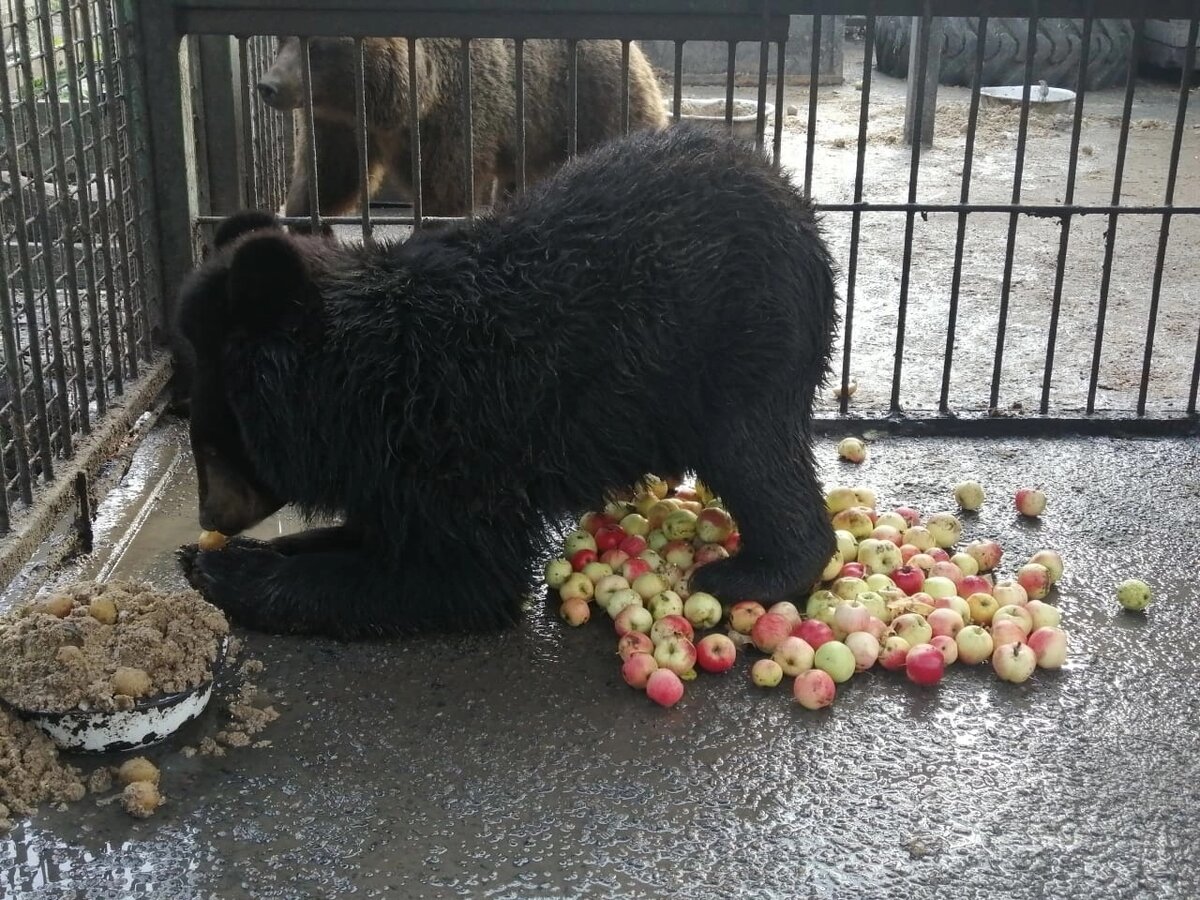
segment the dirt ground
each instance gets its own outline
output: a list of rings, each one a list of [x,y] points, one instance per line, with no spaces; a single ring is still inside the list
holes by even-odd
[[[866,412],[886,406],[891,395],[906,215],[882,212],[862,215],[850,371],[860,386],[850,409]],[[1162,216],[1129,216],[1118,221],[1096,404],[1101,410],[1131,410],[1136,406]],[[1021,217],[1017,231],[998,409],[1034,408],[1040,399],[1060,238],[1058,220]],[[958,215],[935,214],[915,219],[900,397],[903,407],[916,410],[936,409],[942,377]],[[961,410],[986,410],[991,386],[1009,219],[1008,214],[972,214],[968,219],[950,389],[951,407]],[[1200,216],[1180,216],[1172,221],[1163,277],[1147,405],[1152,413],[1172,415],[1184,410],[1197,352],[1200,275]],[[1082,409],[1086,400],[1097,323],[1107,215],[1076,217],[1071,226],[1050,402],[1051,413]],[[845,84],[819,88],[812,195],[817,203],[852,203],[861,99],[863,43],[846,43]],[[1121,202],[1130,206],[1163,203],[1179,90],[1162,82],[1139,81],[1134,99]],[[904,82],[872,71],[863,199],[872,202],[906,202],[912,149],[903,143]],[[917,201],[954,204],[960,200],[970,90],[941,86],[938,93],[934,146],[921,154]],[[1124,92],[1121,88],[1085,94],[1075,204],[1110,204]],[[1011,202],[1019,109],[981,106],[970,191],[972,202]],[[1025,201],[1056,204],[1064,200],[1073,114],[1031,114],[1022,188]],[[1174,199],[1175,205],[1200,205],[1200,112],[1193,89],[1186,118]],[[782,160],[802,178],[806,151],[807,88],[788,88],[787,105],[799,106],[800,116],[786,120]],[[845,276],[849,263],[850,213],[828,213],[827,236]],[[836,372],[840,379],[841,344]]]

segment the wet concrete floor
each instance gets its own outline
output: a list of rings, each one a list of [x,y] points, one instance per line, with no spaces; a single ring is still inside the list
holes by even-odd
[[[211,713],[151,755],[160,762],[169,803],[148,821],[136,821],[89,798],[63,812],[45,809],[0,840],[0,895],[8,897],[669,897],[1200,897],[1200,868],[1192,848],[1200,816],[1200,718],[1196,711],[1200,617],[1195,530],[1200,501],[1200,448],[1195,440],[965,440],[880,438],[858,470],[835,460],[835,439],[822,438],[818,452],[829,482],[871,485],[883,506],[908,502],[927,512],[951,507],[950,486],[962,477],[978,477],[990,494],[983,513],[967,521],[966,537],[992,536],[1004,543],[1008,570],[1043,545],[1061,550],[1067,568],[1057,596],[1072,643],[1068,668],[1012,687],[985,671],[955,667],[938,689],[921,689],[890,673],[866,673],[841,688],[835,706],[816,714],[797,707],[784,686],[767,692],[750,685],[744,658],[727,677],[702,676],[675,709],[661,710],[622,684],[607,622],[570,630],[540,603],[524,625],[500,636],[424,639],[365,645],[247,635],[249,651],[268,666],[257,682],[277,697],[283,716],[263,734],[273,745],[188,760],[175,751],[222,727]],[[123,487],[101,509],[96,552],[77,573],[144,577],[164,586],[182,584],[171,551],[197,534],[193,475],[181,423],[164,420],[141,447]],[[1129,574],[1143,576],[1157,595],[1145,616],[1124,614],[1114,602],[1114,585]],[[1009,501],[1016,488],[1035,483],[1047,489],[1049,509],[1036,525],[1017,520]],[[292,524],[271,521],[261,534]]]

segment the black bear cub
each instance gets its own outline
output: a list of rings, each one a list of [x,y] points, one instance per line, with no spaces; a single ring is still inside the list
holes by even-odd
[[[620,139],[578,158],[510,204],[458,226],[420,232],[402,243],[366,249],[283,232],[257,212],[225,221],[221,246],[183,288],[180,327],[196,358],[190,422],[202,527],[234,536],[289,503],[314,516],[340,517],[345,524],[262,542],[238,538],[219,551],[180,550],[189,581],[237,622],[261,630],[359,637],[417,630],[481,630],[512,623],[535,586],[553,527],[652,472],[693,471],[726,502],[743,535],[740,553],[697,569],[690,585],[729,602],[747,597],[771,602],[811,584],[835,548],[809,443],[811,406],[827,369],[836,317],[833,267],[810,208],[787,179],[747,147],[705,131],[679,126]]]

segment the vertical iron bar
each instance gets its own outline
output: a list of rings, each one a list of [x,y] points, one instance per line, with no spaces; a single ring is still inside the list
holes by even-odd
[[[804,175],[804,197],[811,199],[812,193],[812,176],[815,153],[815,134],[817,118],[818,85],[820,74],[820,52],[822,29],[822,19],[819,14],[813,16],[808,118],[806,125],[806,151]]]
[[[727,129],[731,134],[733,129],[733,116],[735,85],[736,55],[737,42],[730,40],[727,44],[727,70],[725,116],[724,116]]]
[[[79,295],[78,270],[75,248],[78,240],[76,223],[72,208],[70,185],[67,173],[56,56],[49,3],[40,6],[39,23],[44,58],[50,117],[52,147],[55,158],[56,187],[59,198],[58,209],[61,226],[63,252],[65,259],[64,272],[68,294],[68,315],[71,328],[75,374],[75,383],[80,429],[83,434],[90,432],[90,415],[87,384],[87,365],[84,347],[85,343]],[[72,68],[65,71],[68,81],[77,75]],[[69,444],[64,444],[64,452],[70,453]]]
[[[79,87],[79,67],[75,51],[74,15],[69,5],[61,7],[60,26],[62,31],[64,56],[68,77],[67,82],[76,173],[75,190],[79,240],[82,245],[86,293],[85,298],[88,314],[88,330],[92,361],[93,394],[97,407],[97,415],[103,417],[107,410],[107,388],[104,346],[101,330],[101,313],[99,305],[94,236],[92,229],[92,205],[88,188],[89,176],[84,147],[84,126]],[[103,174],[97,169],[97,179]]]
[[[569,120],[568,141],[568,157],[573,158],[577,155],[578,109],[578,98],[577,94],[578,78],[578,64],[577,49],[578,41],[570,38],[567,43],[568,61],[568,116]]]
[[[143,208],[140,184],[135,170],[136,142],[132,124],[136,90],[131,63],[132,54],[126,25],[116,17],[110,25],[108,46],[115,59],[121,87],[120,96],[124,101],[118,108],[124,123],[128,151],[130,215],[128,219],[133,239],[133,262],[137,272],[137,314],[141,327],[140,346],[143,358],[149,362],[152,356],[149,299],[147,291],[148,273],[144,249],[145,244]],[[114,12],[119,17],[120,5],[115,5]],[[131,280],[130,287],[132,294],[133,284]]]
[[[995,411],[998,405],[1008,313],[1011,290],[1016,238],[1020,215],[1014,211],[1009,217],[993,372],[988,410]],[[1031,14],[1028,20],[1027,45],[1028,51],[1026,55],[1012,193],[1013,205],[1020,203],[1025,150],[1028,134],[1028,118],[1032,87],[1031,81],[1036,48],[1038,19],[1036,0],[1032,3]]]
[[[304,95],[303,113],[305,126],[308,136],[308,161],[309,177],[307,186],[310,205],[310,221],[313,234],[318,233],[321,228],[320,200],[318,188],[319,173],[318,165],[317,139],[313,109],[310,49],[310,36],[301,36],[299,40],[301,64],[302,87]]]
[[[524,54],[524,39],[518,38],[515,42],[515,83],[517,152],[516,169],[516,181],[518,193],[523,194],[526,186],[526,142],[525,109]]]
[[[247,177],[252,180],[255,192],[252,205],[256,208],[271,202],[278,207],[279,194],[276,186],[272,181],[272,168],[269,148],[273,148],[275,140],[285,124],[295,127],[295,114],[278,113],[266,107],[257,96],[257,91],[248,86],[247,126],[252,139],[248,152],[249,171]],[[257,82],[263,73],[262,39],[256,39],[248,45],[251,77],[248,81]]]
[[[34,91],[30,40],[26,6],[23,2],[16,5],[16,22],[23,80],[24,102],[32,117],[33,125],[29,138],[29,148],[39,167],[45,174],[34,178],[34,198],[37,223],[41,238],[41,254],[45,280],[45,294],[51,349],[50,363],[55,383],[54,401],[59,417],[58,429],[61,449],[66,458],[73,454],[71,416],[62,333],[62,317],[59,305],[54,253],[56,241],[51,229],[45,179],[52,169],[61,168],[62,181],[65,187],[65,166],[62,160],[61,123],[53,56],[47,57],[44,47],[42,61],[47,85],[53,92],[45,98],[50,115],[52,141],[57,140],[58,158],[47,163],[40,139],[41,126],[36,117],[37,99]],[[68,216],[64,213],[60,217],[60,241],[66,245],[70,236]],[[73,243],[68,254],[71,262],[70,282],[74,282]],[[41,414],[49,416],[50,408],[44,408]],[[67,197],[65,190],[60,190],[60,197]],[[64,203],[60,200],[60,211]]]
[[[407,41],[409,109],[409,125],[411,148],[414,231],[422,226],[422,217],[421,151],[420,146],[419,107],[417,84],[417,47],[415,38],[409,37]]]
[[[1115,244],[1118,213],[1114,211],[1109,214],[1106,233],[1105,254],[1102,266],[1101,286],[1097,312],[1097,321],[1086,409],[1088,415],[1095,411],[1095,399],[1098,382],[1108,298]],[[1116,206],[1120,201],[1123,172],[1127,148],[1136,78],[1138,51],[1143,37],[1144,19],[1138,18],[1133,20],[1134,32],[1130,47],[1127,69],[1127,79],[1115,165],[1111,205]]]
[[[102,135],[106,113],[96,77],[95,37],[90,17],[89,4],[86,0],[79,5],[80,22],[83,39],[86,78],[92,118],[92,146],[97,192],[97,216],[100,226],[102,255],[104,264],[105,317],[108,325],[109,361],[112,367],[113,390],[116,397],[124,393],[124,372],[121,364],[120,327],[116,303],[117,287],[114,265],[111,225],[108,213],[108,182]]]
[[[30,360],[33,394],[37,406],[36,425],[43,479],[48,482],[53,476],[53,468],[42,355],[40,330],[31,269],[32,265],[26,230],[29,222],[19,164],[13,104],[7,71],[4,78],[0,78],[0,114],[6,135],[12,136],[5,146],[12,188],[12,203],[20,263],[27,344]],[[7,353],[9,365],[14,367],[15,381],[11,400],[14,411],[23,419],[24,390],[15,342],[11,354]],[[38,130],[35,111],[31,109],[33,133]]]
[[[124,172],[121,164],[120,139],[118,120],[120,98],[113,57],[115,53],[111,43],[111,20],[106,0],[97,3],[100,13],[100,37],[105,89],[106,120],[108,127],[114,189],[114,212],[117,218],[116,232],[119,258],[118,271],[121,277],[122,301],[128,370],[130,378],[138,378],[137,334],[133,303],[133,283],[130,267],[131,252],[125,226],[126,222],[125,203],[127,199]],[[136,209],[129,218],[137,218]]]
[[[4,461],[3,447],[0,447],[0,534],[7,534],[11,529],[8,498],[9,476]]]
[[[909,286],[912,260],[912,246],[915,224],[915,212],[909,211],[906,215],[898,312],[892,388],[890,406],[892,413],[900,411],[900,393]],[[924,88],[928,66],[930,37],[929,28],[932,17],[930,0],[925,0],[923,7],[922,24],[918,48],[917,95],[914,110],[914,121],[921,122],[925,98]],[[921,151],[921,142],[918,134],[911,144],[908,203],[916,203]]]
[[[958,213],[954,263],[947,326],[947,336],[944,357],[939,409],[942,414],[949,414],[949,392],[960,295],[962,269],[968,214],[964,211]],[[983,61],[985,57],[988,17],[983,16],[978,18],[975,62],[963,164],[960,203],[967,204],[969,200],[974,148],[981,94]],[[914,142],[919,143],[921,138],[918,121]]]
[[[621,83],[621,110],[622,134],[628,134],[630,122],[629,106],[630,76],[629,68],[630,62],[630,40],[622,40]]]
[[[464,159],[464,186],[466,194],[465,213],[468,218],[473,216],[475,207],[474,163],[473,154],[473,134],[471,72],[471,39],[465,37],[461,42],[462,90],[463,95]]]
[[[1167,178],[1164,206],[1170,207],[1173,203],[1174,193],[1188,102],[1190,84],[1196,60],[1196,47],[1200,22],[1200,16],[1192,18],[1188,34],[1181,78],[1176,119]],[[1137,407],[1137,416],[1144,416],[1146,407],[1154,340],[1167,246],[1169,238],[1172,213],[1169,209],[1163,212],[1154,273],[1150,307],[1148,318],[1140,386]]]
[[[1061,221],[1060,241],[1056,269],[1042,389],[1039,410],[1042,415],[1047,415],[1048,411],[1065,273],[1072,219],[1071,214],[1065,214]],[[1084,100],[1087,86],[1087,71],[1093,26],[1094,5],[1089,3],[1082,33],[1081,54],[1078,73],[1068,169],[1064,199],[1064,205],[1070,206],[1074,201],[1074,196]]]
[[[1194,416],[1197,412],[1197,407],[1198,395],[1200,395],[1200,330],[1198,328],[1196,348],[1194,357],[1192,378],[1189,393],[1187,410],[1188,414]]]
[[[357,146],[360,189],[361,225],[362,239],[365,245],[370,245],[373,241],[372,226],[370,216],[369,158],[364,63],[364,42],[361,37],[354,39],[355,97],[355,137]]]
[[[759,74],[756,116],[755,139],[755,150],[761,153],[765,140],[765,109],[767,94],[767,84],[769,65],[769,34],[770,16],[769,11],[770,5],[769,0],[765,0],[763,7],[763,37],[760,43]]]
[[[8,255],[0,252],[0,323],[3,327],[4,362],[9,382],[10,396],[9,404],[12,429],[12,439],[17,468],[17,479],[21,498],[26,505],[32,504],[32,481],[27,426],[24,414],[24,388],[16,336],[18,326],[13,312],[15,299],[9,288]],[[7,492],[7,481],[0,488]]]
[[[784,106],[785,88],[785,41],[779,41],[777,51],[776,90],[775,113],[773,143],[773,166],[777,171],[781,165],[781,153],[783,126],[785,114]]]
[[[258,38],[239,38],[239,66],[242,71],[243,96],[242,119],[241,126],[246,147],[242,175],[247,208],[258,208],[265,203],[263,198],[271,192],[269,187],[264,187],[264,181],[269,185],[269,175],[259,159],[265,155],[261,148],[271,146],[269,136],[265,134],[260,120],[256,86],[260,69],[257,48]]]
[[[862,211],[856,208],[852,214],[848,269],[847,274],[846,308],[843,323],[843,353],[839,410],[842,415],[847,414],[849,402],[849,377],[852,348],[854,305]],[[868,50],[864,54],[854,191],[854,203],[858,204],[862,200],[865,165],[872,67],[872,55]],[[865,47],[869,48],[873,46],[876,16],[867,16],[865,37]]]
[[[238,170],[241,175],[239,180],[241,205],[245,208],[254,208],[259,206],[258,173],[254,164],[254,139],[252,123],[252,112],[255,92],[251,84],[248,54],[248,39],[241,36],[238,40],[238,49],[240,80],[242,89],[241,116],[242,141],[238,155]]]
[[[684,42],[677,40],[674,44],[674,67],[673,90],[673,105],[672,122],[679,123],[681,115],[682,93],[682,66]]]

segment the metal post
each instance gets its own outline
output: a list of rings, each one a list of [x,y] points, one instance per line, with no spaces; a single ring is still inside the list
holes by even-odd
[[[136,7],[142,50],[141,59],[145,84],[154,88],[146,91],[152,190],[159,219],[160,264],[158,271],[165,322],[173,321],[176,298],[183,280],[192,268],[198,253],[192,223],[198,212],[195,155],[186,91],[180,64],[181,39],[175,28],[174,10],[170,4],[138,3]],[[177,391],[186,380],[188,373],[180,371],[176,385]],[[184,361],[177,359],[177,367]]]
[[[913,17],[910,33],[908,74],[906,81],[906,96],[904,140],[906,144],[912,144],[915,118],[920,115],[921,144],[925,146],[933,146],[937,94],[944,37],[942,18],[934,17],[930,20],[929,31],[928,57],[923,85],[917,83],[920,77],[918,56],[923,37],[921,17]],[[917,99],[921,94],[925,98],[920,104]]]
[[[194,70],[198,70],[203,93],[203,105],[198,108],[199,120],[197,127],[203,127],[203,144],[207,174],[207,214],[227,214],[241,206],[239,186],[238,130],[231,125],[241,121],[240,108],[242,102],[241,69],[234,38],[226,36],[199,35]]]

